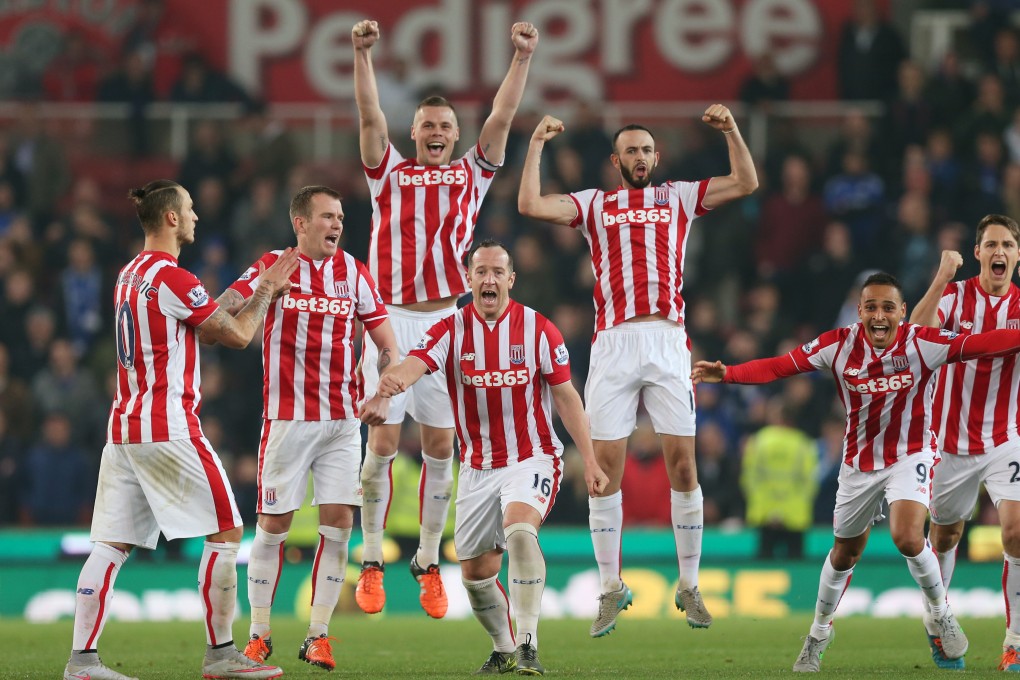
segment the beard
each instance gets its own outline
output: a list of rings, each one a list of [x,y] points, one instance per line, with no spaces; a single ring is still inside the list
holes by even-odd
[[[643,178],[635,178],[631,170],[620,164],[620,171],[623,178],[627,184],[636,189],[644,189],[650,184],[652,167],[647,168],[646,173]]]

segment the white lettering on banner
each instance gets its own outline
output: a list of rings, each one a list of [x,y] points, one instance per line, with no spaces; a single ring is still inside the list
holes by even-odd
[[[603,211],[601,215],[604,226],[612,226],[622,224],[670,223],[672,217],[670,208],[661,208],[645,209],[631,209],[609,210]]]
[[[478,370],[462,367],[461,383],[467,386],[501,388],[528,384],[530,380],[530,373],[529,369],[483,370]]]
[[[294,309],[298,311],[344,317],[351,317],[353,310],[353,301],[348,298],[331,298],[327,297],[294,293],[290,293],[282,298],[282,308],[286,310]]]
[[[701,75],[718,68],[739,52],[752,59],[769,51],[781,72],[790,77],[806,70],[819,59],[824,31],[819,9],[809,0],[587,0],[532,0],[514,14],[537,25],[543,37],[529,75],[528,96],[551,90],[594,100],[604,95],[604,76],[637,75],[642,52],[655,49],[664,61],[682,71]],[[362,16],[362,12],[336,11],[311,21],[308,8],[301,0],[231,0],[229,7],[229,70],[241,83],[259,92],[266,62],[299,52],[311,87],[324,97],[352,97],[354,91],[350,29]],[[497,87],[506,73],[508,8],[502,3],[474,3],[469,0],[440,0],[433,6],[409,9],[384,28],[389,51],[408,62],[410,84],[442,83],[446,93]],[[436,46],[430,59],[421,59],[425,44]],[[652,24],[650,45],[641,40],[648,23]]]
[[[398,185],[403,186],[464,186],[467,182],[467,172],[464,168],[454,169],[416,169],[402,170],[398,172]]]

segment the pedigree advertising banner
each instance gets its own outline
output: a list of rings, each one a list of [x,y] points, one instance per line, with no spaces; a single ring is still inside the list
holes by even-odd
[[[125,41],[146,46],[155,65],[158,92],[168,93],[183,53],[196,50],[252,91],[276,102],[317,102],[350,99],[353,95],[351,26],[363,17],[379,20],[383,34],[375,58],[384,68],[389,58],[405,61],[411,86],[435,86],[456,100],[489,99],[505,74],[512,51],[508,29],[517,19],[536,23],[542,36],[529,76],[529,96],[550,101],[576,99],[623,101],[734,100],[756,57],[768,51],[782,72],[791,77],[794,99],[826,99],[836,97],[835,61],[840,27],[849,16],[853,4],[845,0],[167,0],[161,3],[132,0],[0,0],[0,94],[10,93],[16,81],[44,71],[59,54],[63,36],[73,31],[85,36],[97,57],[112,65]]]

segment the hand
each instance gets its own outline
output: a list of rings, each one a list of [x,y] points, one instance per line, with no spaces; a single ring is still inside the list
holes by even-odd
[[[963,262],[962,256],[959,252],[951,250],[943,250],[941,254],[941,259],[938,271],[936,275],[947,283],[953,280],[958,269],[962,266]]]
[[[352,30],[352,41],[356,50],[368,50],[377,42],[381,35],[377,21],[371,20],[364,20],[357,23]]]
[[[533,141],[541,141],[545,142],[550,140],[565,130],[564,125],[562,121],[550,115],[546,115],[538,125],[532,137]]]
[[[407,388],[404,382],[391,374],[385,374],[380,377],[377,394],[387,398],[403,393]]]
[[[298,252],[296,248],[287,248],[279,258],[268,268],[264,268],[263,263],[259,264],[259,281],[267,283],[273,291],[272,298],[274,299],[290,291],[292,286],[290,278],[297,267],[298,259]]]
[[[715,129],[726,132],[730,132],[736,129],[736,124],[729,109],[721,104],[713,104],[707,108],[702,117],[702,121]]]
[[[525,22],[517,22],[512,27],[512,42],[515,48],[518,53],[528,55],[532,54],[537,46],[539,37],[539,33],[537,29],[533,24]]]
[[[720,361],[711,362],[703,361],[697,361],[694,366],[691,375],[692,382],[696,385],[702,383],[719,383],[724,379],[726,371],[726,366]]]
[[[608,477],[597,463],[590,467],[585,467],[585,479],[589,497],[597,497],[602,493],[609,483]]]
[[[360,419],[362,423],[372,426],[384,425],[388,414],[389,400],[381,396],[378,393],[361,404],[360,413]]]

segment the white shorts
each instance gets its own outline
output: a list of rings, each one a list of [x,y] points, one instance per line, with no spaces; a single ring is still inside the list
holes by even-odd
[[[977,502],[980,485],[984,484],[989,496],[997,508],[1001,500],[1020,501],[1020,441],[1011,440],[980,455],[966,455],[944,454],[935,469],[931,502],[932,522],[943,525],[952,524],[970,518]]]
[[[437,428],[454,428],[454,422],[452,406],[445,376],[438,374],[426,374],[405,392],[391,398],[386,424],[401,424],[406,412],[418,423]],[[387,304],[387,309],[400,354],[400,359],[405,358],[410,350],[414,348],[431,327],[457,311],[455,306],[431,312],[416,312]],[[379,379],[377,366],[378,350],[367,332],[364,336],[364,350],[362,358],[362,369],[364,380],[364,393],[367,399],[375,394]]]
[[[169,539],[204,536],[243,526],[228,479],[219,458],[205,437],[154,443],[119,444],[107,443],[103,450],[91,531],[91,541],[118,542],[150,549],[155,548],[160,531]]]
[[[694,390],[690,379],[691,359],[685,328],[671,321],[658,320],[649,322],[627,322],[598,333],[592,347],[585,396],[591,427],[591,437],[596,440],[616,440],[628,437],[635,428],[639,397],[643,400],[657,434],[691,436],[695,435],[695,409]]]
[[[508,505],[515,502],[524,503],[536,509],[544,521],[552,507],[559,489],[562,476],[561,458],[539,455],[504,467],[487,470],[478,470],[465,465],[460,465],[457,491],[454,539],[458,560],[467,560],[494,550],[505,550],[506,542],[503,527],[503,516]]]
[[[853,538],[864,534],[871,526],[885,518],[883,500],[889,504],[899,500],[915,501],[927,508],[929,503],[932,470],[935,465],[935,456],[933,451],[924,451],[909,456],[882,470],[866,472],[857,470],[850,466],[841,463],[833,520],[835,536],[841,538]]]
[[[314,493],[312,505],[339,504],[361,507],[362,503],[362,490],[360,482],[361,447],[360,420],[351,418],[347,419],[316,421],[264,420],[260,443],[258,481],[259,496],[256,511],[263,514],[283,514],[300,509],[306,495],[308,474],[312,476]]]

